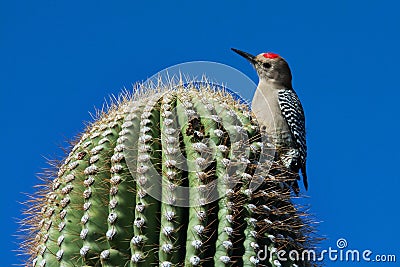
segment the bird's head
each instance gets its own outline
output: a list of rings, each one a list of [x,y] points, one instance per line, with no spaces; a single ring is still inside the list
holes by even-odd
[[[270,52],[264,53],[254,56],[246,52],[233,48],[232,50],[245,58],[253,65],[256,70],[260,80],[263,80],[287,87],[291,87],[291,83],[292,77],[290,69],[288,63],[282,57],[277,54]]]

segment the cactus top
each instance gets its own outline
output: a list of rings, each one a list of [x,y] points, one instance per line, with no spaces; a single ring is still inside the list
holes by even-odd
[[[248,108],[229,94],[204,83],[201,87],[170,85],[153,89],[139,88],[132,96],[123,95],[118,102],[91,124],[75,143],[64,161],[36,195],[24,224],[29,226],[29,233],[23,246],[30,259],[26,266],[181,266],[255,266],[261,264],[271,266],[296,266],[294,261],[280,262],[276,256],[278,249],[303,251],[308,245],[308,228],[300,217],[300,213],[291,201],[289,184],[292,178],[288,173],[273,165],[274,151],[264,137]],[[270,258],[260,258],[258,252],[264,248],[270,253]],[[302,261],[296,261],[297,266],[307,266]]]

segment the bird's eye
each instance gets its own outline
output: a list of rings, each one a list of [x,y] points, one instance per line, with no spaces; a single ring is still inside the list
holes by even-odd
[[[271,66],[271,64],[266,62],[262,64],[264,68],[270,68]]]

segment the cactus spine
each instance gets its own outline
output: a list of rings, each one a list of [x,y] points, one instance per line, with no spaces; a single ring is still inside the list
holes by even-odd
[[[31,225],[30,234],[23,246],[30,257],[30,266],[156,266],[309,266],[310,262],[280,261],[275,253],[279,250],[295,250],[301,253],[308,245],[308,228],[292,201],[288,183],[292,177],[274,163],[268,151],[269,147],[253,116],[247,107],[235,100],[229,93],[214,89],[212,85],[203,83],[200,87],[193,85],[172,87],[145,90],[121,101],[91,125],[74,146],[55,177],[37,197],[35,205],[29,210],[30,216],[26,223]],[[266,247],[268,257],[260,258],[258,253]],[[253,179],[260,181],[257,187],[252,187]]]

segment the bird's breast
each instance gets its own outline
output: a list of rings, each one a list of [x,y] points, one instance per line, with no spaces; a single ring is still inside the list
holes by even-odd
[[[278,98],[278,91],[265,88],[258,87],[253,98],[252,103],[252,110],[255,115],[260,126],[266,130],[271,139],[277,145],[285,145],[281,142],[290,143],[291,135],[290,130],[287,123],[285,118],[283,117],[281,109],[279,105]]]

